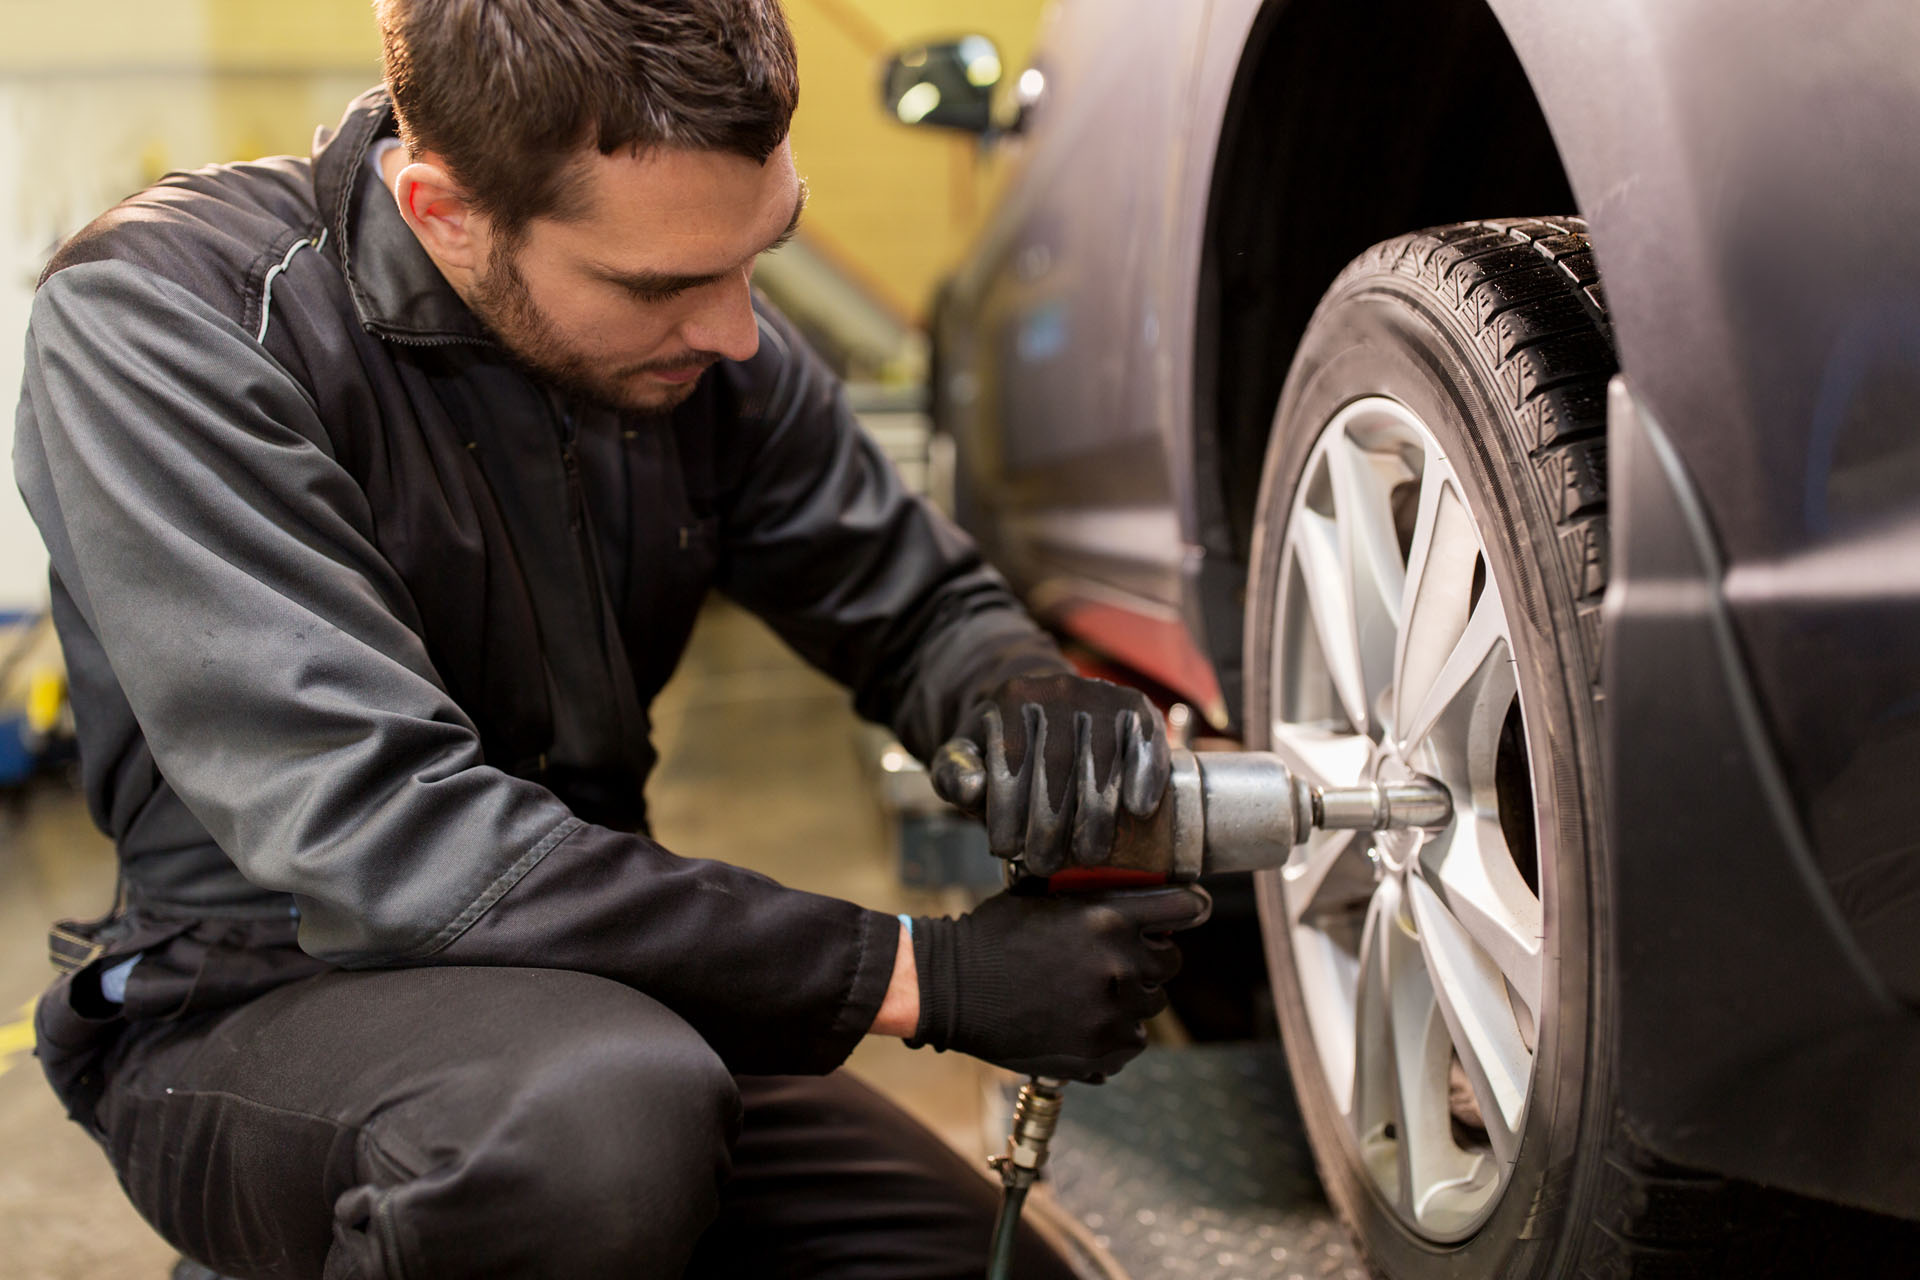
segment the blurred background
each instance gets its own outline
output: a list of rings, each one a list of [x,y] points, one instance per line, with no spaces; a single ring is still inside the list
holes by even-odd
[[[275,154],[307,155],[316,127],[335,124],[348,100],[381,77],[369,0],[0,0],[0,387],[11,404],[20,381],[22,340],[36,279],[53,249],[102,210],[172,170]],[[1023,67],[1041,16],[1042,0],[785,0],[800,51],[802,90],[794,147],[813,194],[798,240],[764,263],[757,279],[847,378],[856,409],[914,486],[928,484],[922,320],[936,282],[960,255],[990,206],[996,175],[973,137],[902,128],[880,110],[879,65],[891,50],[929,36],[976,31],[992,36],[1009,68]],[[881,734],[858,725],[838,688],[804,667],[750,617],[715,605],[655,717],[663,764],[648,790],[660,837],[671,849],[757,867],[788,883],[893,910],[927,910],[964,901],[986,860],[938,813],[918,769]],[[45,555],[12,481],[10,412],[0,416],[0,726],[0,1157],[0,1275],[49,1279],[165,1276],[174,1256],[127,1208],[100,1153],[59,1112],[32,1059],[31,1003],[48,978],[44,931],[53,918],[100,915],[112,904],[114,862],[69,781],[71,745],[59,651],[46,620]],[[984,1152],[998,1084],[971,1062],[873,1041],[856,1056],[859,1069],[971,1155]],[[747,808],[730,802],[749,779],[765,803]],[[755,762],[769,758],[805,763],[762,777]]]
[[[335,124],[350,97],[379,80],[378,39],[367,0],[82,0],[5,0],[0,6],[0,387],[18,387],[20,343],[34,282],[52,249],[102,210],[171,170],[275,154],[307,155],[316,126]],[[919,369],[917,326],[937,279],[959,256],[990,204],[993,177],[974,138],[902,129],[878,110],[880,63],[888,52],[930,34],[977,30],[994,36],[1009,67],[1025,65],[1043,0],[786,0],[801,60],[803,89],[793,140],[813,195],[796,250],[769,267],[765,284],[803,317],[810,333],[844,370],[865,381],[910,384]],[[33,609],[43,601],[38,541],[14,492],[10,469],[0,502],[0,609]]]

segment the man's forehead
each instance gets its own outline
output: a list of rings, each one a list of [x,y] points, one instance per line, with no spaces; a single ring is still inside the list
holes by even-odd
[[[592,158],[582,186],[582,213],[572,221],[579,238],[597,241],[595,256],[614,268],[630,266],[649,270],[716,271],[744,261],[787,230],[805,201],[805,187],[795,170],[789,145],[784,142],[764,163],[734,153],[661,147]]]

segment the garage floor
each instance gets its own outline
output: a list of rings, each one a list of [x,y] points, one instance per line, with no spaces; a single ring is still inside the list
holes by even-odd
[[[733,608],[715,607],[706,614],[679,675],[657,704],[656,734],[663,765],[648,789],[658,835],[676,852],[717,857],[759,869],[792,886],[842,896],[888,911],[939,909],[939,903],[901,888],[894,877],[890,837],[855,750],[855,721],[839,688],[799,663],[758,623]],[[97,914],[111,902],[112,855],[71,791],[45,783],[7,801],[0,813],[0,1273],[18,1280],[161,1280],[174,1256],[127,1207],[97,1149],[63,1117],[31,1058],[26,1015],[48,972],[43,947],[45,924],[53,918]],[[1276,1208],[1272,1226],[1229,1240],[1221,1233],[1232,1225],[1197,1214],[1200,1204],[1167,1213],[1119,1113],[1087,1096],[1068,1107],[1083,1117],[1078,1155],[1061,1157],[1061,1190],[1087,1224],[1080,1237],[1130,1259],[1138,1280],[1159,1274],[1273,1276],[1361,1275],[1300,1160],[1290,1159],[1287,1203]],[[958,1056],[908,1051],[899,1041],[872,1039],[855,1052],[851,1066],[972,1156],[985,1153],[987,1129],[999,1127],[998,1073]],[[1093,1157],[1109,1141],[1110,1162]],[[1195,1060],[1203,1074],[1220,1064]],[[1210,1238],[1221,1247],[1194,1252]]]

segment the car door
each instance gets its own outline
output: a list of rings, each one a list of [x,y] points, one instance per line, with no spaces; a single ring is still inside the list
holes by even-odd
[[[1154,275],[1167,244],[1187,117],[1189,76],[1208,6],[1159,0],[1068,0],[1052,10],[1033,64],[1022,76],[1022,94],[1030,100],[1021,133],[1000,143],[996,162],[1014,168],[1004,200],[942,302],[939,332],[941,417],[960,445],[966,520],[1043,610],[1091,592],[1163,611],[1177,607],[1184,553],[1160,408],[1168,331]]]

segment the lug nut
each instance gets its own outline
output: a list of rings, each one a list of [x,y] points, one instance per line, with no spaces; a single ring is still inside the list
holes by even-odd
[[[1376,831],[1399,828],[1443,829],[1452,820],[1453,808],[1451,794],[1444,785],[1428,778],[1404,781],[1362,784],[1350,787],[1314,788],[1312,794],[1312,825],[1318,829]]]

